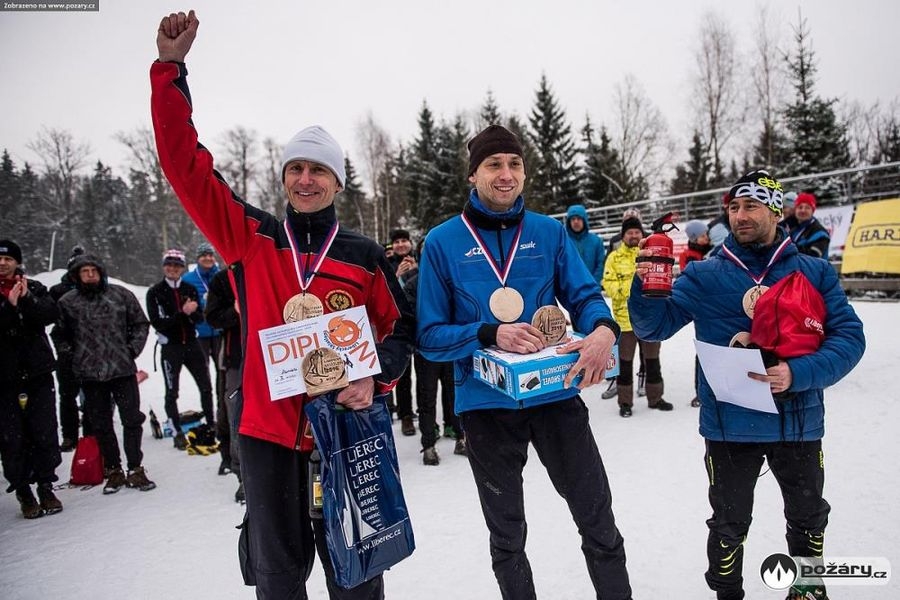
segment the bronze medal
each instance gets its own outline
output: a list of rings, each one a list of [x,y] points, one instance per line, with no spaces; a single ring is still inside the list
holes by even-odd
[[[521,316],[524,310],[524,301],[520,293],[516,290],[510,287],[501,287],[494,291],[489,298],[489,305],[491,313],[502,323],[513,323]]]
[[[752,319],[754,316],[756,304],[758,300],[769,288],[768,286],[757,285],[747,290],[742,299],[742,304],[745,314]]]
[[[748,332],[742,332],[737,333],[729,342],[729,347],[747,347],[751,342],[751,334]]]
[[[285,323],[291,323],[314,317],[320,316],[324,314],[324,309],[321,300],[312,294],[302,293],[293,296],[285,304],[283,310],[283,318]]]
[[[545,344],[549,346],[557,343],[563,338],[566,332],[566,321],[564,313],[558,306],[552,305],[547,305],[539,308],[535,313],[530,324],[540,331],[543,337]]]
[[[307,388],[307,395],[316,396],[332,390],[341,389],[348,386],[349,382],[344,361],[338,353],[328,348],[318,348],[308,353],[302,360],[301,369],[302,375]]]

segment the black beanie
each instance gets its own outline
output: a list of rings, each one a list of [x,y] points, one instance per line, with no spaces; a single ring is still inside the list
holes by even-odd
[[[634,217],[629,217],[622,222],[621,232],[624,237],[625,232],[631,229],[637,229],[641,231],[643,236],[644,232],[641,222],[638,218]]]
[[[517,136],[507,129],[499,125],[490,125],[475,136],[468,142],[467,146],[469,153],[469,165],[468,176],[472,175],[484,159],[494,154],[503,153],[515,154],[524,158],[524,152],[521,144]]]
[[[408,231],[403,229],[396,229],[391,232],[390,236],[391,242],[404,239],[407,240],[411,240],[410,235]]]
[[[0,240],[0,256],[9,256],[19,264],[22,265],[22,253],[20,248],[17,244],[10,240]]]
[[[71,254],[67,262],[67,269],[71,268],[77,258],[85,253],[84,249],[81,245],[77,245],[72,248]]]

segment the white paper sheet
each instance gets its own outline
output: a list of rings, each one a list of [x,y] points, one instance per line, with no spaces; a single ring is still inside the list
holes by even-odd
[[[768,383],[757,381],[747,376],[748,372],[766,374],[761,354],[758,349],[735,348],[718,346],[695,340],[695,346],[704,374],[718,401],[727,402],[750,409],[771,413],[778,412]]]

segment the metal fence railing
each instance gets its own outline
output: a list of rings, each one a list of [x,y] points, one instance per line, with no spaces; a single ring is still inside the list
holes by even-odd
[[[900,161],[883,164],[852,168],[779,179],[787,191],[814,191],[819,199],[819,206],[838,206],[894,197],[900,197]],[[591,230],[607,239],[620,231],[623,211],[632,207],[640,209],[645,227],[657,217],[669,212],[675,213],[677,222],[695,219],[708,221],[721,214],[723,194],[730,188],[715,188],[698,192],[651,198],[642,201],[587,208]],[[565,213],[550,215],[560,219],[565,219]]]

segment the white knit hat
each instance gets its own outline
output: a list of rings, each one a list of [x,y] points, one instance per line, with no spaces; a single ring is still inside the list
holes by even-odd
[[[341,188],[345,188],[345,172],[343,151],[335,139],[320,126],[312,126],[299,131],[283,148],[281,172],[283,182],[286,165],[292,161],[301,160],[307,160],[321,164],[329,168],[335,175]]]

